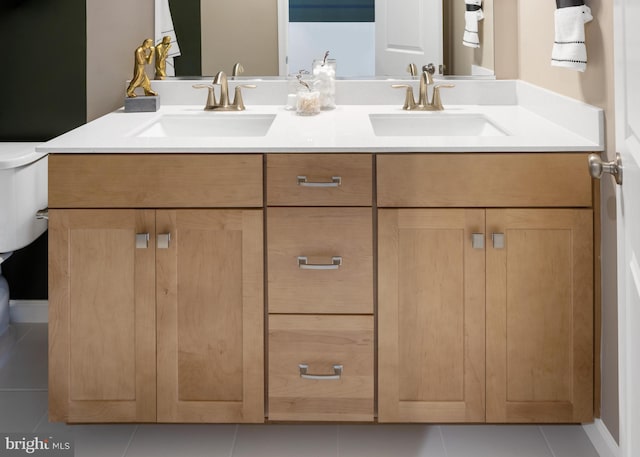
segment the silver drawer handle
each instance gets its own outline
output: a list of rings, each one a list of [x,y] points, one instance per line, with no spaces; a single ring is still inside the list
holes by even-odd
[[[342,264],[342,256],[336,256],[332,257],[332,264],[309,264],[307,256],[298,256],[297,258],[299,269],[318,270],[335,270],[339,269]]]
[[[502,233],[493,233],[492,236],[492,240],[494,249],[504,249],[505,247],[505,235]]]
[[[170,233],[166,233],[164,234],[159,234],[157,240],[157,245],[158,249],[168,249],[170,245],[171,238]]]
[[[299,364],[300,377],[304,379],[317,380],[340,380],[343,370],[343,365],[333,365],[334,374],[330,375],[315,375],[307,373],[308,368],[308,364]]]
[[[307,176],[297,176],[297,184],[300,186],[305,187],[328,188],[332,188],[341,186],[342,177],[338,176],[333,176],[331,182],[307,182]]]
[[[144,249],[148,248],[149,241],[150,237],[150,233],[138,233],[135,238],[136,248],[139,249]]]

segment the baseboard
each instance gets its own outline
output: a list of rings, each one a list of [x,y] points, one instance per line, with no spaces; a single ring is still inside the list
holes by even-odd
[[[15,323],[48,323],[48,300],[10,300],[10,322]]]
[[[583,428],[598,453],[599,453],[600,457],[620,457],[620,453],[618,445],[601,419],[595,419],[594,423],[588,424],[583,424]]]

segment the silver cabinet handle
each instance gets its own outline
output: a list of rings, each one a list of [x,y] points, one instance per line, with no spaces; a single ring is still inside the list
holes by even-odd
[[[617,152],[615,161],[607,162],[603,162],[599,154],[590,154],[588,158],[589,168],[590,173],[593,178],[600,179],[604,173],[609,173],[613,175],[617,184],[622,186],[623,178],[623,171],[621,155]]]
[[[331,182],[307,182],[307,176],[297,176],[297,185],[304,187],[329,188],[337,187],[341,186],[342,177],[338,176],[333,176]]]
[[[307,256],[298,256],[297,258],[299,269],[318,270],[335,270],[339,269],[342,264],[342,256],[336,256],[332,257],[332,264],[309,264]]]
[[[340,380],[343,370],[343,365],[333,365],[334,374],[330,375],[320,375],[308,374],[308,364],[299,364],[300,377],[304,379],[315,380]]]
[[[493,233],[492,236],[493,248],[496,249],[504,249],[505,245],[505,238],[503,233]]]
[[[136,248],[139,249],[144,249],[148,248],[149,241],[150,237],[150,233],[138,233],[135,238],[136,242]]]
[[[160,234],[158,235],[157,244],[158,249],[168,249],[170,245],[171,237],[170,233],[166,233],[164,234]]]
[[[482,233],[473,233],[472,236],[472,248],[475,249],[484,249],[484,234]]]

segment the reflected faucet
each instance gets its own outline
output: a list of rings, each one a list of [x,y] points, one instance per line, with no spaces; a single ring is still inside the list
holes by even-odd
[[[402,110],[433,111],[437,111],[444,110],[441,100],[440,91],[441,88],[449,88],[456,87],[452,84],[440,84],[434,85],[433,76],[435,72],[435,65],[431,63],[422,67],[422,72],[420,77],[419,90],[419,98],[417,104],[415,100],[412,86],[407,84],[392,85],[393,88],[402,88],[406,89],[405,101]],[[428,87],[433,85],[431,100],[429,100]]]
[[[234,79],[238,76],[244,72],[244,67],[238,62],[236,63],[235,63],[232,69],[232,79]]]
[[[246,109],[243,101],[241,89],[244,88],[256,88],[256,85],[251,84],[237,85],[235,88],[233,103],[229,103],[228,88],[228,82],[226,74],[222,71],[219,71],[215,76],[211,84],[196,84],[191,87],[198,88],[196,89],[204,88],[208,89],[208,95],[206,104],[204,110],[231,111],[241,111]],[[219,101],[216,101],[215,88],[218,84],[220,87],[220,94]]]

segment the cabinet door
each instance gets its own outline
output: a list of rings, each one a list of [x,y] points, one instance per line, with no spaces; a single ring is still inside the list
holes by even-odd
[[[152,245],[136,244],[136,234],[150,234],[150,244],[154,241],[155,211],[117,210],[53,210],[49,212],[49,416],[51,421],[84,422],[152,422],[156,420],[155,359],[155,253]]]
[[[262,210],[165,210],[157,212],[158,247],[157,252],[157,296],[158,318],[157,348],[158,354],[158,422],[264,422],[264,382],[263,349],[264,345],[263,215]]]
[[[593,265],[592,210],[519,210],[487,210],[487,235],[496,234],[495,245],[487,247],[487,422],[583,422],[593,419]]]
[[[485,253],[482,235],[476,247],[472,246],[472,234],[484,232],[484,210],[456,210],[392,209],[379,211],[379,255],[378,260],[379,298],[378,311],[379,365],[379,422],[446,422],[483,421],[485,381],[484,359],[485,317]]]

